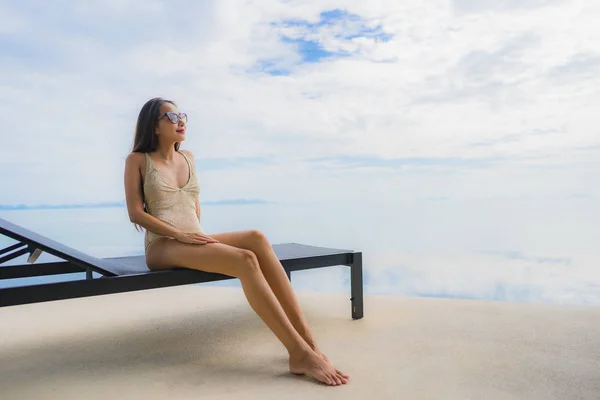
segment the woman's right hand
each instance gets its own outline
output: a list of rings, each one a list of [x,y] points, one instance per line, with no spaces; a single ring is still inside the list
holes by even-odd
[[[175,237],[175,239],[183,243],[196,244],[219,243],[216,239],[212,238],[211,237],[200,232],[179,232]]]

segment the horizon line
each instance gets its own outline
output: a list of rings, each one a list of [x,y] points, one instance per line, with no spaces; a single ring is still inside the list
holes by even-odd
[[[57,209],[99,208],[116,208],[125,207],[126,203],[122,201],[118,202],[105,202],[87,203],[55,204],[0,204],[0,211],[23,210]],[[275,202],[262,199],[225,199],[223,200],[218,200],[201,202],[201,205],[246,205],[269,204],[274,204]]]

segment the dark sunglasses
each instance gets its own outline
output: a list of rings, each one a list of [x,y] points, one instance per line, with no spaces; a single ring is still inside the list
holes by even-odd
[[[177,124],[180,120],[187,123],[187,115],[186,113],[182,113],[178,114],[173,112],[166,112],[166,113],[160,116],[159,116],[158,120],[159,120],[164,117],[167,116],[169,119],[173,124]]]

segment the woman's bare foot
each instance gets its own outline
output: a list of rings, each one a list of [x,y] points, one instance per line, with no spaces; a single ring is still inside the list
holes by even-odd
[[[308,343],[312,350],[323,358],[325,361],[329,362],[329,360],[325,355],[318,347],[316,344],[312,343]]]
[[[308,375],[319,381],[328,385],[335,386],[348,383],[348,377],[337,370],[319,354],[313,351],[304,351],[298,355],[290,355],[289,365],[291,373],[298,375]]]
[[[319,355],[328,363],[331,365],[333,365],[332,363],[325,354],[321,352],[318,348],[315,348],[314,351]],[[346,374],[336,369],[336,372],[341,376],[347,381],[350,379],[349,375]]]
[[[327,362],[332,365],[331,361],[328,358],[318,347],[317,345],[313,343],[309,343],[309,345],[317,355],[319,355]],[[347,380],[349,380],[349,376],[336,369],[337,373]]]

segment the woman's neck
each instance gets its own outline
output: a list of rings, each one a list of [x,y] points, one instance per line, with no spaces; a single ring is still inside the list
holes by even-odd
[[[161,159],[168,161],[173,161],[175,156],[175,150],[174,145],[171,145],[167,147],[162,146],[158,146],[156,150]]]

